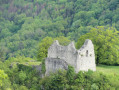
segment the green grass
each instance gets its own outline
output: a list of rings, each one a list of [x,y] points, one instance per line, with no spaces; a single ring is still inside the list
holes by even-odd
[[[20,63],[22,64],[30,66],[34,66],[39,65],[42,63],[40,62],[22,62],[24,63]]]
[[[96,67],[96,70],[103,73],[104,74],[109,75],[114,74],[115,75],[119,75],[119,66],[110,66],[104,65],[100,65]]]
[[[104,65],[100,65],[96,67],[96,71],[99,72],[103,73],[105,75],[110,79],[110,83],[113,85],[118,87],[119,90],[119,66],[110,66]]]

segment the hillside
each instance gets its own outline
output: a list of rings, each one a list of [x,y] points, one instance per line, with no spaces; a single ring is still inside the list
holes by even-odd
[[[71,40],[75,40],[76,42],[78,38],[82,35],[88,32],[89,32],[92,27],[100,26],[104,26],[108,27],[112,26],[119,30],[119,1],[117,0],[0,0],[0,47],[0,51],[3,55],[2,54],[3,58],[7,59],[12,56],[17,56],[22,55],[33,58],[36,57],[37,50],[38,48],[38,44],[43,38],[47,36],[54,37],[65,36],[69,38]]]
[[[119,90],[119,0],[0,0],[0,90]],[[45,59],[48,54],[48,48],[50,47],[54,40],[58,40],[60,45],[59,49],[61,49],[61,56],[60,58],[64,57],[63,59],[67,57],[72,64],[76,57],[80,54],[82,61],[82,57],[86,56],[86,59],[90,64],[92,55],[92,49],[90,53],[87,48],[81,53],[73,52],[75,51],[81,48],[84,42],[87,39],[91,40],[94,46],[94,54],[93,54],[96,65],[96,71],[94,72],[88,69],[87,72],[82,71],[75,73],[75,67],[76,63],[73,68],[72,66],[68,65],[66,71],[60,70],[55,73],[50,73],[50,76],[45,75],[46,68],[50,63],[45,64]],[[77,48],[73,51],[72,48],[69,52],[73,54],[63,54],[62,46],[66,47],[72,41],[76,42],[73,46]],[[57,54],[55,58],[60,59]],[[71,55],[77,55],[76,56],[71,58]],[[56,66],[56,61],[52,66]],[[53,55],[60,51],[56,51]],[[52,53],[53,49],[50,53]]]

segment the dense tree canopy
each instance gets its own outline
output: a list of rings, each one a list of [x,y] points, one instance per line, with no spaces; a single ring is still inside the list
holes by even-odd
[[[96,63],[99,64],[99,63],[102,64],[114,65],[119,64],[119,34],[118,36],[119,32],[114,28],[108,28],[100,26],[101,27],[92,28],[92,30],[88,33],[80,37],[77,43],[76,47],[79,48],[80,48],[83,43],[85,40],[85,39],[89,38],[87,39],[91,39],[94,45],[96,58]]]
[[[8,90],[12,90],[10,89],[10,85],[11,83],[9,81],[8,75],[4,72],[5,71],[0,69],[0,89],[2,90],[6,90],[4,89]]]
[[[1,0],[0,3],[0,42],[1,40],[0,47],[1,45],[6,48],[7,52],[5,55],[5,59],[9,58],[10,57],[15,57],[19,55],[23,55],[27,57],[31,57],[33,58],[37,56],[38,42],[40,41],[47,36],[55,38],[56,37],[63,36],[68,37],[72,40],[78,41],[77,40],[80,36],[85,34],[89,32],[92,27],[101,26],[105,26],[109,27],[112,26],[118,30],[119,30],[119,9],[118,5],[119,1],[117,0],[66,0],[49,0],[51,1],[45,0]]]
[[[7,76],[2,69],[1,71],[0,69],[0,88],[3,84],[2,85],[3,81],[3,80],[7,78]]]

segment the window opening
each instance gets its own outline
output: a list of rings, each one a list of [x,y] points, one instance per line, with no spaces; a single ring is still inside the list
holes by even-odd
[[[86,50],[86,57],[88,57],[88,50]]]

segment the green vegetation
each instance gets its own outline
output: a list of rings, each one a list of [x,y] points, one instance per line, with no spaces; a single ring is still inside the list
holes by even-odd
[[[0,90],[37,90],[41,89],[49,90],[53,89],[54,90],[61,90],[65,89],[72,90],[82,90],[80,89],[89,90],[119,90],[119,66],[104,66],[107,65],[119,65],[119,0],[0,0]],[[75,40],[77,49],[81,47],[85,40],[86,39],[91,39],[95,47],[96,62],[98,66],[96,72],[91,72],[93,71],[75,73],[73,68],[70,65],[68,71],[58,71],[57,73],[41,78],[42,74],[45,73],[45,63],[44,58],[48,57],[47,56],[47,51],[49,47],[53,42],[55,40],[59,40],[60,45],[67,45],[70,41]],[[42,68],[42,73],[35,69],[34,67],[38,66],[39,64]],[[104,64],[106,65],[99,65]]]
[[[5,74],[3,70],[0,70],[0,87],[4,86],[5,84],[5,80],[6,82],[8,78],[7,74]]]
[[[115,65],[118,65],[119,63],[119,37],[118,33],[119,33],[115,28],[108,28],[100,26],[101,27],[92,28],[89,33],[86,34],[81,36],[78,41],[76,47],[79,48],[83,45],[83,43],[87,38],[92,40],[92,41],[94,45],[95,50],[96,62],[97,64],[101,63],[99,64]]]
[[[97,66],[97,71],[95,72],[90,71],[90,70],[87,72],[80,72],[76,74],[71,66],[69,66],[68,71],[60,71],[60,70],[54,74],[52,74],[41,79],[39,76],[39,72],[31,67],[32,66],[29,66],[21,64],[15,65],[11,67],[11,62],[5,61],[7,62],[3,63],[1,62],[0,64],[5,64],[3,65],[3,69],[4,67],[6,73],[9,75],[3,74],[3,70],[0,74],[4,76],[2,80],[4,82],[2,85],[1,89],[4,90],[8,89],[8,88],[12,90],[13,89],[17,90],[21,90],[23,89],[21,88],[25,88],[24,90],[34,90],[40,89],[42,90],[43,88],[47,90],[56,89],[54,90],[61,89],[69,89],[74,90],[74,89],[78,90],[82,89],[87,90],[90,88],[92,90],[105,90],[109,89],[118,90],[119,88],[119,84],[118,86],[119,80],[119,70],[118,72],[119,67],[117,66],[109,66],[101,65]],[[4,65],[8,64],[7,65],[5,69]],[[25,60],[25,58],[23,56],[24,60]],[[19,62],[23,62],[25,61],[21,61]],[[2,67],[1,65],[0,69]],[[20,87],[21,89],[19,89]]]
[[[119,31],[119,9],[118,5],[119,1],[117,0],[82,0],[53,0],[47,1],[49,0],[1,0],[0,3],[0,53],[1,51],[1,46],[2,48],[3,57],[1,58],[7,59],[10,57],[19,56],[24,55],[24,56],[33,58],[37,56],[38,43],[44,38],[47,36],[55,38],[56,37],[63,36],[67,37],[71,40],[73,40],[77,41],[78,38],[90,31],[92,27],[101,26],[110,27],[110,26],[115,28]]]
[[[104,65],[101,65],[97,66],[96,70],[97,68],[97,72],[100,72],[107,76],[110,80],[111,84],[116,87],[117,87],[118,90],[119,88],[119,83],[118,85],[119,81],[119,66],[108,66]]]
[[[113,76],[112,78],[110,74],[110,76],[103,74],[103,72],[99,70],[95,72],[93,72],[89,70],[88,72],[84,72],[80,71],[80,72],[76,74],[77,73],[73,73],[73,69],[72,71],[71,66],[67,72],[59,71],[56,73],[49,76],[44,77],[41,81],[41,85],[42,85],[44,89],[49,90],[56,90],[63,89],[61,90],[65,89],[68,90],[66,89],[71,90],[82,90],[80,89],[89,90],[109,90],[107,89],[111,90],[109,89],[114,90],[118,90],[119,88],[119,84],[118,86],[119,80],[118,78],[115,82],[116,77],[117,78],[119,77],[117,76]]]
[[[45,58],[47,57],[48,49],[53,42],[54,40],[58,40],[61,45],[68,45],[70,43],[70,39],[69,41],[66,37],[63,36],[58,37],[54,38],[48,37],[45,38],[40,42],[39,47],[37,58],[40,62],[41,61]]]
[[[98,67],[97,65],[97,69],[96,67],[97,71],[102,72],[106,75],[110,74],[111,75],[112,74],[119,75],[119,66],[111,66],[103,65],[99,65]]]
[[[37,62],[37,61],[27,57],[27,58],[22,56],[22,57],[20,56],[16,58],[10,58],[4,62],[0,62],[1,66],[0,64],[0,69],[4,70],[9,78],[6,79],[8,80],[3,81],[6,83],[1,87],[0,88],[0,89],[5,90],[7,90],[7,88],[11,88],[11,90],[30,90],[28,89],[33,90],[33,89],[37,90],[40,86],[40,82],[39,82],[41,78],[38,70],[35,69],[34,66],[37,66],[41,64],[41,62]]]

